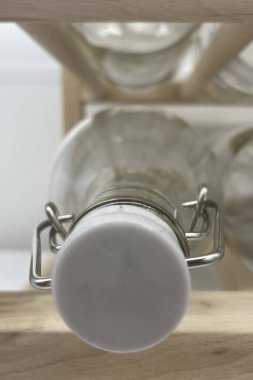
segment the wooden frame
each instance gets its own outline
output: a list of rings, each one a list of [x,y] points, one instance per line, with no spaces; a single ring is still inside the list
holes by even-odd
[[[64,128],[64,132],[65,134],[75,125],[82,119],[84,115],[83,108],[83,88],[80,81],[67,69],[63,68],[62,71],[62,82],[63,104]]]

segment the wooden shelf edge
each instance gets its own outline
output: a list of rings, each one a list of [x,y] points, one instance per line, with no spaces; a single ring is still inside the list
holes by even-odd
[[[193,293],[188,311],[184,319],[174,334],[156,347],[136,354],[122,355],[106,353],[90,347],[69,332],[54,310],[51,295],[47,293],[32,292],[22,293],[0,293],[0,380],[47,379],[61,380],[67,378],[90,380],[138,380],[148,380],[152,379],[167,380],[183,380],[198,379],[227,380],[238,379],[249,380],[253,378],[253,325],[252,321],[253,309],[253,292],[203,292]]]
[[[239,2],[236,0],[180,0],[176,1],[172,0],[116,0],[86,0],[82,1],[78,0],[21,0],[0,0],[0,20],[4,21],[93,21],[184,21],[193,22],[214,21],[222,22],[253,21],[253,4],[252,0],[246,0]]]

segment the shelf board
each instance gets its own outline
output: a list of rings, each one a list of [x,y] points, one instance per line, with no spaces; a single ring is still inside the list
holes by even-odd
[[[232,21],[252,21],[253,17],[253,4],[252,0],[179,0],[115,0],[35,0],[0,0],[0,20],[5,21],[113,21],[186,21],[200,22],[207,21],[217,21],[221,22]]]
[[[193,293],[188,311],[176,333],[154,348],[139,353],[122,355],[103,352],[89,346],[70,333],[56,313],[49,293],[28,292],[24,293],[0,293],[0,380],[49,379],[60,380],[65,379],[100,380],[171,380],[187,380],[194,379],[209,380],[231,380],[235,379],[252,380],[253,376],[253,325],[252,321],[253,309],[253,292],[205,292]]]

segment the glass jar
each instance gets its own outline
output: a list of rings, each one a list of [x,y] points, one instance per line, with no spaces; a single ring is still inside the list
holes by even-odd
[[[211,96],[212,96],[219,101],[224,102],[234,102],[251,103],[253,100],[253,43],[251,43],[231,62],[212,79],[208,85],[207,89]],[[199,53],[201,53],[210,43],[220,25],[219,23],[208,23],[202,25],[198,33],[197,43],[199,46]]]
[[[222,184],[224,199],[224,212],[226,236],[229,245],[233,246],[233,251],[241,256],[250,260],[252,265],[253,249],[253,238],[252,234],[253,224],[253,215],[252,211],[253,205],[253,179],[252,175],[253,171],[253,132],[252,128],[245,128],[239,132],[235,131],[227,143],[228,151],[227,156],[229,159],[224,169]]]
[[[154,23],[132,22],[130,23],[89,23],[79,24],[78,28],[90,45],[98,49],[102,49],[102,53],[98,65],[106,78],[122,90],[128,92],[145,91],[145,92],[154,90],[158,86],[163,85],[173,75],[189,45],[189,40],[192,33],[196,28],[196,24],[186,23]]]
[[[35,231],[33,254],[30,279],[33,286],[41,288],[52,288],[56,305],[62,318],[75,333],[88,343],[105,350],[117,352],[131,352],[150,347],[159,342],[173,331],[185,313],[190,291],[190,281],[188,267],[198,267],[218,261],[224,253],[223,235],[219,210],[216,200],[220,197],[216,180],[214,158],[197,134],[183,121],[161,110],[151,110],[146,107],[130,106],[107,109],[83,121],[68,135],[59,151],[53,167],[50,190],[50,199],[54,202],[46,205],[48,219],[41,223]],[[51,278],[41,277],[41,248],[40,235],[43,230],[50,227],[50,245],[52,250],[58,253]],[[215,240],[210,251],[210,240]],[[59,236],[64,240],[60,243]]]

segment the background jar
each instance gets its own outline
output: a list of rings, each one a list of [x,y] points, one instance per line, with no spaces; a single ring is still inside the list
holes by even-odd
[[[190,23],[145,23],[141,22],[135,23],[86,23],[77,25],[77,27],[91,47],[100,51],[95,64],[99,70],[103,74],[104,78],[124,91],[131,92],[149,92],[169,81],[171,77],[175,72],[179,63],[190,44],[191,36],[197,25]]]
[[[233,60],[212,79],[207,86],[207,90],[213,98],[221,102],[230,103],[228,102],[252,103],[253,99],[253,43],[250,43],[246,48],[242,50],[238,56]],[[196,52],[196,56],[201,55],[204,49],[206,49],[212,40],[220,25],[219,23],[204,23],[199,29],[195,39],[197,47]]]
[[[253,222],[253,181],[252,177],[253,169],[253,129],[249,127],[246,127],[238,133],[235,129],[233,134],[227,142],[227,163],[223,170],[222,182],[222,186],[224,198],[224,210],[225,228],[227,241],[235,253],[246,259],[252,270],[252,252],[253,240],[252,236]]]

